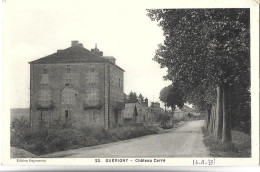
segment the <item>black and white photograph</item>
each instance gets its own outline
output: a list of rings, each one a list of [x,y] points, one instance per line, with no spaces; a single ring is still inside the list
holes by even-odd
[[[3,17],[2,28],[2,88],[2,152],[2,163],[8,165],[37,165],[146,166],[252,166],[259,165],[259,9],[259,1],[241,0],[237,3],[233,1],[222,1],[204,0],[191,3],[191,1],[154,1],[104,0],[30,1],[7,0],[2,2]]]

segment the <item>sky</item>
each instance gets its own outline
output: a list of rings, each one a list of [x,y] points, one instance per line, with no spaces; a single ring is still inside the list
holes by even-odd
[[[251,13],[258,13],[258,8],[255,8],[255,4],[246,0],[236,3],[232,0],[220,1],[222,0],[153,0],[108,0],[50,0],[7,0],[2,3],[3,17],[2,26],[2,56],[1,63],[3,74],[1,75],[4,82],[3,89],[5,96],[3,106],[13,108],[29,108],[29,62],[45,56],[54,53],[59,49],[64,49],[70,47],[72,40],[77,40],[85,45],[83,46],[88,49],[94,48],[96,43],[101,52],[102,50],[106,56],[114,56],[116,59],[116,64],[125,70],[124,87],[124,92],[128,94],[133,91],[146,97],[151,101],[159,101],[159,93],[162,88],[171,84],[171,81],[164,81],[163,77],[166,73],[166,69],[161,69],[159,64],[152,60],[159,43],[163,43],[164,39],[163,32],[156,22],[150,20],[145,9],[156,8],[221,8],[226,7],[239,8],[251,7]],[[252,14],[252,22],[256,24],[252,29],[258,31],[259,19]],[[252,43],[257,43],[258,35],[252,35]],[[257,49],[252,49],[252,52],[258,60]],[[252,71],[259,71],[255,65],[259,63],[253,63]],[[258,88],[257,84],[254,88]]]
[[[104,52],[104,55],[116,57],[116,64],[125,70],[124,77],[125,86],[124,91],[127,95],[131,90],[146,97],[151,101],[159,101],[159,93],[162,88],[169,85],[171,81],[164,81],[163,77],[166,73],[166,69],[161,69],[159,64],[152,60],[159,43],[163,43],[164,38],[162,29],[146,15],[147,13],[144,7],[138,7],[131,3],[112,3],[96,0],[98,1],[67,1],[66,2],[60,1],[31,1],[29,6],[24,3],[17,1],[8,1],[3,6],[4,11],[3,16],[4,64],[9,66],[10,89],[10,108],[29,108],[29,81],[30,75],[28,62],[45,56],[54,53],[59,49],[64,49],[70,46],[72,40],[77,40],[81,43],[88,49],[94,48],[96,43],[99,49]]]

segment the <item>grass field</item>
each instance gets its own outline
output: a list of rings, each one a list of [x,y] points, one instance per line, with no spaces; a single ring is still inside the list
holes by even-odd
[[[240,131],[238,131],[232,130],[232,143],[222,143],[221,140],[216,140],[214,136],[209,134],[208,130],[206,130],[203,126],[202,129],[204,140],[204,144],[209,148],[211,156],[214,157],[251,157],[251,138],[249,134],[246,134]]]
[[[10,109],[10,114],[11,122],[16,119],[21,119],[22,116],[25,120],[29,121],[30,114],[29,109],[30,108],[12,108],[14,109]]]

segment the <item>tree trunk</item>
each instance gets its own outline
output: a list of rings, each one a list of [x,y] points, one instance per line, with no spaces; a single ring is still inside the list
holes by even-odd
[[[230,142],[232,141],[231,130],[231,113],[230,108],[229,104],[230,106],[229,96],[230,95],[229,90],[227,87],[223,87],[223,124],[222,137],[222,141],[223,143]]]
[[[215,131],[214,130],[215,126],[214,128],[215,122],[215,107],[214,105],[211,109],[210,115],[209,128],[210,129],[208,129],[211,134]]]
[[[215,135],[217,139],[222,139],[222,135],[223,121],[223,102],[222,104],[223,96],[223,91],[222,87],[218,86],[217,89],[217,97],[216,114],[216,126],[215,131],[216,129]]]
[[[212,109],[211,105],[208,109],[207,107],[206,120],[206,127],[209,131],[209,127],[211,118],[211,107]]]
[[[212,133],[212,119],[213,121],[212,115],[212,111],[211,109],[210,118],[209,125],[208,129],[209,133]]]
[[[209,129],[209,121],[210,123],[209,119],[210,113],[209,115],[208,109],[205,116],[206,128],[208,131]]]
[[[165,116],[166,114],[166,101],[165,103]]]

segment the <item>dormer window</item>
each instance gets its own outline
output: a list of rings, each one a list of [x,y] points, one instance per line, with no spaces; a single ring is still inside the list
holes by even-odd
[[[88,72],[86,77],[86,81],[87,87],[90,86],[95,86],[98,81],[98,73],[96,72]]]

